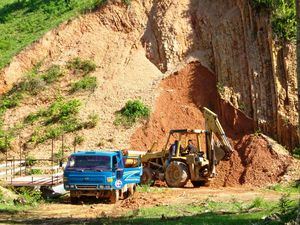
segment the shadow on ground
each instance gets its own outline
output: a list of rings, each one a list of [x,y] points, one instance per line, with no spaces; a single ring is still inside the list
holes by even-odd
[[[130,217],[108,218],[95,218],[91,219],[69,218],[53,218],[31,219],[9,220],[1,220],[0,218],[0,223],[11,224],[23,224],[27,225],[32,224],[78,224],[94,225],[104,224],[108,225],[113,224],[115,225],[120,224],[171,224],[203,224],[210,225],[220,224],[224,225],[229,224],[244,224],[242,225],[251,224],[264,224],[264,221],[260,219],[252,219],[250,214],[230,214],[222,215],[215,213],[201,213],[203,214],[192,215],[194,216],[170,217],[166,217],[163,215],[159,218],[135,218]],[[276,224],[275,222],[271,224]]]

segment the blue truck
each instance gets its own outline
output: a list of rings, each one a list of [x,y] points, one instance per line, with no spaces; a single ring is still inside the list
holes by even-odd
[[[135,192],[136,186],[140,182],[140,178],[142,174],[142,168],[141,161],[139,156],[133,156],[123,155],[122,150],[116,150],[112,151],[82,151],[71,154],[68,160],[64,173],[64,186],[65,190],[70,191],[71,204],[76,204],[81,196],[95,196],[96,198],[107,199],[112,203],[116,203],[121,198],[125,198],[131,195]]]

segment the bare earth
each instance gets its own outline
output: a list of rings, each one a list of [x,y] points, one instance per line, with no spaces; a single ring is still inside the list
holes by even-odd
[[[78,220],[79,221],[84,221],[84,219],[90,219],[104,217],[114,217],[121,216],[132,210],[135,211],[141,208],[158,206],[159,205],[179,205],[199,203],[207,200],[224,202],[229,201],[251,201],[257,197],[261,197],[266,200],[271,201],[276,201],[282,196],[278,192],[260,189],[256,189],[245,187],[238,187],[214,188],[205,187],[197,188],[171,188],[173,189],[159,188],[155,187],[150,189],[150,192],[138,192],[132,197],[120,201],[116,204],[100,203],[95,201],[82,203],[81,205],[71,205],[68,199],[59,203],[43,204],[36,208],[27,212],[12,214],[1,214],[0,224],[29,224],[34,221],[34,224],[53,224],[58,221],[70,222]]]

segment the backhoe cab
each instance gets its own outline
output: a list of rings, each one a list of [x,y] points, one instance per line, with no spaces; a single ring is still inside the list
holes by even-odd
[[[167,141],[162,151],[154,152],[152,147],[146,154],[142,156],[142,162],[144,166],[141,183],[148,184],[153,184],[157,180],[164,180],[169,187],[183,187],[190,179],[195,188],[207,184],[211,178],[215,177],[216,171],[216,166],[220,160],[228,160],[233,152],[231,145],[230,145],[216,114],[206,108],[203,108],[203,113],[205,120],[206,129],[204,130],[197,129],[193,130],[188,129],[174,130],[170,130]]]

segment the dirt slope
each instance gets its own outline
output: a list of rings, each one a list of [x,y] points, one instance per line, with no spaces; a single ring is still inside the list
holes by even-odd
[[[263,15],[256,15],[247,1],[233,0],[219,0],[213,3],[207,0],[166,0],[142,1],[136,0],[128,7],[117,1],[111,1],[101,9],[65,23],[56,29],[46,34],[42,39],[28,47],[13,59],[11,64],[0,72],[0,92],[4,92],[38,62],[43,61],[43,70],[53,64],[65,65],[67,61],[77,56],[94,60],[98,67],[92,75],[98,78],[98,87],[93,94],[77,94],[72,96],[67,93],[68,82],[73,81],[70,74],[59,83],[51,87],[49,92],[40,93],[37,97],[30,97],[20,103],[20,107],[7,111],[4,118],[5,127],[14,126],[30,113],[49,105],[53,102],[55,95],[62,94],[66,99],[77,98],[84,102],[80,115],[82,120],[92,111],[100,116],[100,123],[95,129],[79,131],[86,139],[81,149],[96,148],[100,141],[106,147],[128,148],[131,144],[133,148],[145,150],[150,147],[152,142],[157,140],[160,147],[167,132],[170,128],[197,127],[203,128],[203,118],[199,107],[206,106],[218,113],[222,123],[237,152],[232,161],[222,163],[219,169],[220,185],[252,184],[257,185],[277,181],[284,173],[289,162],[275,154],[261,137],[249,136],[258,128],[274,136],[278,135],[278,140],[291,148],[297,145],[299,140],[295,128],[297,115],[295,95],[294,55],[292,47],[281,53],[276,69],[273,61],[278,59],[272,54],[272,47],[269,30],[270,25]],[[117,128],[113,125],[115,111],[121,109],[127,100],[140,98],[154,110],[149,122],[139,129],[137,125],[129,129]],[[50,155],[50,141],[31,150],[37,157]],[[33,131],[26,127],[21,132],[21,137],[26,139]],[[287,54],[287,70],[282,74],[283,53]],[[72,134],[65,137],[65,145],[71,146]],[[18,140],[14,141],[13,149],[18,152]],[[257,36],[253,34],[260,30]],[[159,87],[159,81],[164,78]]]

